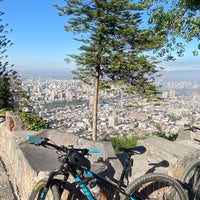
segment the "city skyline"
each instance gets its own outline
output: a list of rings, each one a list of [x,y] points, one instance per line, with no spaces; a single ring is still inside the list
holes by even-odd
[[[64,25],[66,25],[67,17],[60,17],[56,8],[52,6],[53,4],[64,5],[66,1],[62,0],[53,0],[47,1],[31,0],[27,1],[23,0],[19,1],[3,0],[1,4],[2,11],[6,13],[3,16],[3,23],[8,23],[10,29],[14,30],[8,34],[8,38],[15,44],[8,48],[7,52],[10,64],[14,64],[16,70],[23,68],[28,70],[47,69],[61,69],[67,72],[76,66],[73,62],[68,64],[64,61],[66,54],[74,53],[78,53],[78,48],[82,44],[73,40],[74,35],[64,30]],[[185,56],[181,58],[177,58],[176,62],[163,62],[158,65],[167,69],[165,70],[177,70],[200,69],[199,64],[199,57],[193,57],[190,50],[194,47],[194,42],[187,45],[187,50]]]
[[[98,129],[100,135],[110,135],[114,133],[123,134],[141,134],[150,133],[158,131],[157,123],[167,135],[172,135],[177,134],[181,129],[185,123],[190,123],[195,117],[195,122],[199,124],[200,114],[200,94],[198,91],[200,87],[200,82],[169,82],[171,81],[165,83],[165,87],[162,93],[162,97],[165,98],[155,101],[147,101],[139,95],[125,93],[118,87],[113,87],[112,91],[102,90],[100,93],[98,119]],[[41,79],[43,78],[33,79],[30,78],[23,82],[23,87],[28,91],[28,95],[32,103],[31,112],[37,113],[50,123],[52,128],[62,128],[85,137],[90,137],[92,129],[91,113],[92,113],[92,95],[93,87],[86,84],[84,84],[80,88],[77,81],[71,80]],[[25,106],[23,109],[28,110]]]

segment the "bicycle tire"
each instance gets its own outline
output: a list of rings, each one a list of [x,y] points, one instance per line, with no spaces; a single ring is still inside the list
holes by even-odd
[[[181,187],[180,183],[173,178],[165,174],[155,173],[151,173],[153,174],[146,174],[134,180],[126,189],[126,194],[128,194],[129,195],[124,195],[119,199],[122,200],[147,200],[145,199],[152,200],[187,200],[187,197],[185,193],[183,188]]]
[[[200,174],[200,160],[194,160],[189,163],[188,163],[183,171],[183,172],[180,177],[180,181],[185,185],[186,193],[187,191],[188,195],[189,200],[191,200],[200,199],[200,180],[198,179]],[[195,180],[194,182],[196,174],[198,176],[196,182]]]
[[[53,180],[52,181],[50,184],[50,187],[46,197],[45,196],[45,200],[61,200],[61,196],[58,182]],[[41,198],[39,196],[42,192],[46,183],[47,179],[41,179],[35,186],[33,189],[29,198],[29,200],[40,200]]]

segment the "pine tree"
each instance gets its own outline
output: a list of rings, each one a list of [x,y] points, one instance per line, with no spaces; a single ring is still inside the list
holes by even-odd
[[[163,43],[163,36],[157,34],[142,21],[142,12],[149,6],[145,3],[134,3],[133,1],[125,0],[101,0],[87,1],[79,0],[68,0],[64,6],[55,6],[59,11],[59,15],[63,16],[67,15],[68,19],[65,28],[66,31],[71,31],[77,36],[76,40],[80,41],[83,45],[79,49],[82,53],[74,55],[68,55],[76,62],[77,67],[73,72],[79,80],[89,84],[94,84],[93,133],[92,139],[97,140],[97,115],[98,95],[100,84],[108,86],[112,83],[120,83],[125,85],[131,90],[150,96],[157,94],[157,89],[154,83],[155,77],[157,72],[156,67],[157,62],[154,58],[149,56],[148,52],[159,49]]]
[[[21,90],[21,81],[17,71],[13,70],[13,65],[9,65],[9,61],[8,63],[7,58],[6,52],[7,48],[11,46],[12,42],[7,38],[8,31],[9,32],[13,30],[8,30],[8,24],[4,24],[3,22],[3,18],[2,17],[4,13],[0,10],[0,109],[3,108],[11,108],[15,107],[16,100],[18,97]]]

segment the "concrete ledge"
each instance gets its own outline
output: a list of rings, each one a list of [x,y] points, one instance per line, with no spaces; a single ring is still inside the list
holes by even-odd
[[[19,116],[12,112],[7,111],[6,114],[6,128],[10,131],[19,131],[23,130],[23,124],[21,118]]]
[[[9,169],[9,172],[12,178],[12,182],[15,187],[15,190],[18,195],[20,200],[27,200],[33,187],[39,179],[43,178],[47,175],[50,170],[56,169],[59,165],[57,159],[57,155],[54,151],[38,146],[31,144],[25,140],[28,135],[33,135],[37,137],[47,137],[53,140],[58,144],[69,145],[74,145],[74,147],[91,148],[97,148],[101,150],[101,154],[94,154],[90,158],[92,163],[96,162],[100,157],[104,160],[108,159],[110,164],[105,166],[105,163],[97,163],[92,166],[93,170],[102,175],[107,176],[113,177],[113,176],[117,179],[119,174],[117,172],[122,169],[122,165],[117,157],[114,153],[111,143],[107,142],[98,142],[88,141],[71,134],[66,133],[60,130],[44,130],[39,132],[25,131],[8,131],[5,126],[1,123],[0,128],[1,149],[4,149],[1,153],[5,162]],[[99,171],[96,170],[101,168],[101,170]]]
[[[138,144],[141,145],[145,146],[147,148],[147,152],[146,153],[150,156],[148,157],[153,157],[157,160],[167,160],[169,163],[169,165],[167,174],[173,177],[178,179],[179,178],[181,173],[184,168],[186,163],[194,159],[199,157],[200,153],[199,149],[195,148],[193,145],[189,146],[185,145],[183,140],[181,144],[179,140],[179,142],[173,142],[160,137],[154,136],[153,137],[139,141]]]
[[[47,176],[49,170],[57,168],[59,164],[57,161],[57,155],[50,150],[32,145],[24,139],[29,135],[33,135],[39,137],[48,137],[58,144],[69,145],[74,145],[74,147],[97,148],[101,150],[101,154],[95,154],[90,158],[91,160],[93,169],[105,176],[118,178],[121,172],[122,166],[112,147],[111,143],[107,142],[96,142],[85,140],[74,135],[70,134],[58,129],[43,130],[39,132],[19,130],[21,131],[11,131],[7,129],[5,122],[1,122],[0,125],[0,147],[1,151],[0,154],[6,165],[9,171],[11,179],[15,190],[18,195],[20,200],[27,200],[30,193],[33,187],[38,180],[46,176]],[[200,151],[193,143],[193,141],[185,140],[181,140],[174,142],[158,137],[154,137],[138,141],[138,145],[144,145],[147,150],[145,154],[134,156],[134,162],[132,179],[133,179],[146,173],[157,172],[165,173],[174,177],[175,179],[179,177],[185,165],[191,160],[199,157]],[[108,166],[103,163],[94,163],[100,158],[108,162]],[[124,156],[119,157],[122,163],[124,163]],[[99,167],[104,170],[98,171]]]

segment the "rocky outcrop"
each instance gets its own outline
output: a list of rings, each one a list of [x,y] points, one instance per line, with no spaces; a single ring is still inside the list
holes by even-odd
[[[7,111],[6,114],[6,128],[10,131],[18,131],[23,130],[23,124],[21,118],[17,115],[15,113]]]

